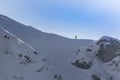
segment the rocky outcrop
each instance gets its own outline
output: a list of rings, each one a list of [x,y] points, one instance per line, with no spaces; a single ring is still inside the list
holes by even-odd
[[[88,63],[84,61],[80,62],[79,60],[75,60],[77,61],[70,63],[73,65],[79,68],[84,69],[90,69],[92,64],[91,62]]]
[[[116,39],[115,39],[108,37],[102,37],[97,43],[97,44],[99,47],[99,49],[96,55],[99,59],[105,63],[106,62],[108,62],[114,59],[115,57],[120,55],[120,42]]]

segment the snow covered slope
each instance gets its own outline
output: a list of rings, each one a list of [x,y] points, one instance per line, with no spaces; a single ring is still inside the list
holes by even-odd
[[[22,41],[21,40],[0,27],[0,80],[60,80],[61,77],[54,77],[57,76],[61,76],[59,75],[53,71],[52,72],[52,68],[50,68],[50,62],[46,61],[48,60],[41,57],[37,55],[40,55],[30,46]]]
[[[26,26],[15,21],[5,16],[1,15],[0,16],[0,25],[4,28],[18,37],[25,42],[32,46],[40,55],[45,57],[51,61],[55,66],[57,68],[55,68],[56,70],[55,71],[59,73],[64,75],[66,77],[65,79],[73,80],[73,79],[76,75],[73,73],[77,73],[72,69],[68,67],[71,66],[70,62],[72,55],[73,57],[77,50],[78,49],[83,46],[85,46],[94,42],[93,40],[83,40],[69,39],[65,37],[64,37],[54,34],[42,32],[30,26]],[[78,80],[79,80],[79,78],[75,79]],[[71,74],[70,72],[71,70]]]
[[[106,36],[102,37],[99,41],[80,39],[82,40],[76,39],[71,39],[54,34],[42,32],[30,26],[26,26],[7,17],[2,15],[0,15],[0,24],[4,29],[0,28],[0,65],[2,65],[0,68],[0,80],[120,80],[120,41],[116,39],[109,37]],[[29,75],[26,74],[29,73]]]

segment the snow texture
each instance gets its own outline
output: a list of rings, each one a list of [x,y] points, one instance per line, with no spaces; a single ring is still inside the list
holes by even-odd
[[[40,31],[36,29],[31,26],[27,26],[20,23],[5,16],[1,15],[0,16],[0,67],[0,80],[120,80],[120,41],[116,39],[107,36],[103,36],[102,38],[97,41],[92,40],[80,39],[71,39],[64,37],[51,33],[47,33]]]

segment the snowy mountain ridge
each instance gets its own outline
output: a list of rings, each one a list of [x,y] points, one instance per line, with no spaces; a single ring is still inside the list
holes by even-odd
[[[70,39],[60,36],[53,34],[43,32],[31,27],[32,26],[26,26],[7,17],[2,15],[0,15],[0,27],[0,39],[0,66],[1,64],[0,71],[0,80],[119,80],[120,78],[120,41],[116,39],[107,36],[103,36],[102,38],[97,41],[91,40],[84,40],[86,39],[80,40],[74,39]]]

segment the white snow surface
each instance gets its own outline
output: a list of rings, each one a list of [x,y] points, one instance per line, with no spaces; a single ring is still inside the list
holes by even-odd
[[[8,32],[2,28],[0,26],[0,80],[49,80],[47,79],[52,80],[57,80],[55,79],[54,79],[54,75],[57,75],[57,73],[56,73],[51,69],[53,68],[50,68],[48,64],[51,64],[47,61],[48,62],[42,60],[45,58],[40,57],[39,54],[36,54],[34,53],[35,51],[32,47],[22,41],[18,38],[12,34]]]
[[[97,52],[99,49],[99,45],[96,45],[97,41],[92,40],[80,39],[71,39],[54,34],[50,33],[46,33],[38,30],[30,26],[26,26],[7,17],[2,15],[0,15],[0,66],[0,80],[120,80],[120,68],[119,66],[120,60],[119,56],[115,58],[111,61],[106,63],[104,63],[96,56]],[[79,68],[81,67],[73,63],[76,63],[74,62],[83,64],[85,63],[91,66],[86,68],[88,69]],[[100,39],[103,39],[109,40],[112,38],[110,37],[105,36]],[[108,42],[102,42],[101,44],[109,45]],[[115,52],[117,53],[115,54],[119,54],[119,50]],[[119,40],[114,39],[114,40],[119,41]]]

